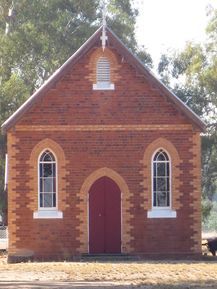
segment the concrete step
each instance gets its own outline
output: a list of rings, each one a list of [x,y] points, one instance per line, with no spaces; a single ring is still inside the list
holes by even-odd
[[[81,257],[80,261],[85,262],[106,262],[110,261],[112,262],[127,261],[135,261],[139,260],[139,257],[137,256],[126,254],[82,254]]]

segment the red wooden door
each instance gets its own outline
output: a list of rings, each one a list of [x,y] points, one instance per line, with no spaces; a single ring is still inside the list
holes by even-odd
[[[119,188],[116,183],[107,177],[102,177],[95,182],[90,189],[89,194],[89,253],[121,253],[121,193]]]

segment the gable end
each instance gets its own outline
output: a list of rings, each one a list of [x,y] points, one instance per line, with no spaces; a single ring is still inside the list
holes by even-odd
[[[153,73],[135,56],[132,53],[114,33],[106,26],[107,38],[108,36],[107,45],[110,47],[114,47],[121,56],[126,59],[128,63],[134,67],[151,83],[157,87],[162,91],[181,113],[183,113],[191,122],[195,126],[201,131],[205,131],[206,124],[187,106],[173,93],[159,80],[155,77]],[[72,66],[76,64],[83,56],[93,48],[95,44],[99,42],[101,36],[102,30],[102,26],[70,57],[38,90],[17,110],[17,111],[2,124],[2,132],[5,133],[19,121],[26,112],[39,100],[45,95],[47,91],[53,87],[69,70]]]

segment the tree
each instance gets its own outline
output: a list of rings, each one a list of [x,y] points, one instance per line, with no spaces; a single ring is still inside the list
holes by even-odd
[[[167,55],[162,55],[158,68],[159,73],[163,81],[186,103],[199,115],[207,122],[207,132],[202,137],[202,180],[203,214],[204,220],[207,218],[212,207],[212,202],[213,198],[217,192],[217,107],[217,30],[217,10],[211,10],[209,15],[210,19],[207,28],[207,40],[204,44],[192,43],[188,43],[182,52],[173,52]]]
[[[97,0],[36,0],[32,1],[26,0],[1,0],[0,7],[0,124],[4,121],[62,64],[81,46],[102,23],[102,15],[103,1]],[[140,56],[145,63],[150,66],[152,65],[151,56],[143,49],[139,49],[136,42],[135,35],[135,24],[138,11],[133,8],[132,1],[128,0],[112,0],[106,1],[108,10],[107,17],[108,24],[113,30],[132,51]],[[0,194],[3,194],[4,164],[4,157],[6,150],[5,146],[6,142],[5,137],[0,134]]]
[[[11,69],[19,73],[21,78],[27,86],[32,92],[43,83],[43,81],[73,53],[77,50],[96,29],[101,25],[102,19],[102,7],[100,0],[37,0],[29,2],[28,0],[13,0],[14,8],[13,17],[10,23],[10,34],[5,34],[5,28],[7,25],[8,17],[5,11],[0,19],[1,46],[0,55],[3,63],[2,68],[2,77],[7,79],[10,78]],[[113,30],[133,52],[139,52],[137,46],[134,33],[135,27],[135,21],[138,11],[132,8],[131,2],[128,0],[121,1],[111,0],[108,5],[108,24]],[[2,11],[9,10],[8,0],[4,6],[2,3]]]

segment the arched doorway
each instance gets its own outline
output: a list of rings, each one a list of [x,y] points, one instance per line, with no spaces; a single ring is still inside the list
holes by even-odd
[[[95,181],[91,187],[89,191],[89,253],[98,254],[121,253],[121,192],[119,187],[113,180],[108,177],[104,176]]]

